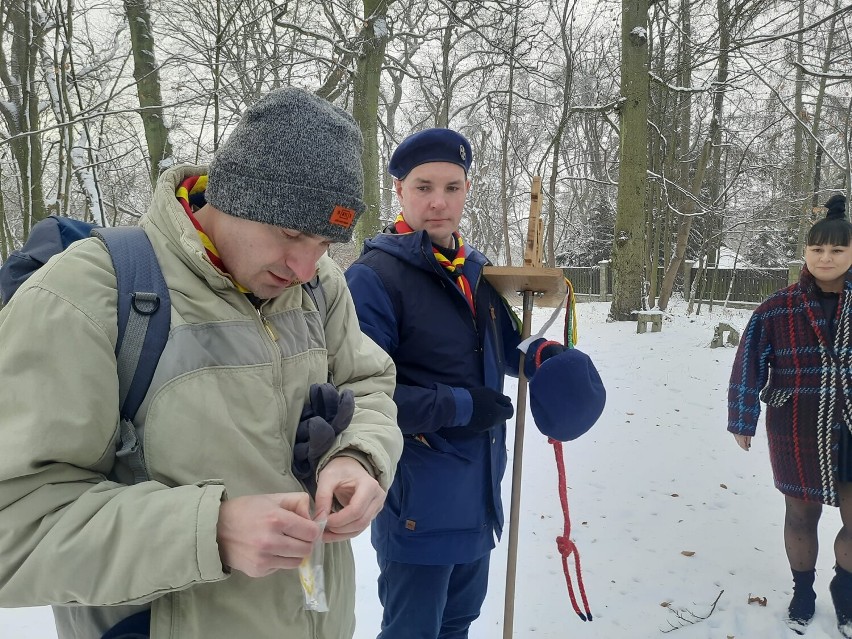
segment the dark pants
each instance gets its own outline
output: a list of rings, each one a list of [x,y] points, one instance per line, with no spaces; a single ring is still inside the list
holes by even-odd
[[[103,635],[101,639],[148,639],[150,636],[150,630],[151,612],[149,608],[126,618],[121,621]]]
[[[489,563],[489,554],[473,563],[440,566],[408,564],[379,560],[380,574],[378,581],[379,598],[383,606],[382,630],[377,639],[467,639],[470,624],[478,617],[487,591]]]

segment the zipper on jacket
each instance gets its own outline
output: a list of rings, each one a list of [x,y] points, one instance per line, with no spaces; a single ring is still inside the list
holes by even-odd
[[[489,309],[491,321],[491,326],[494,343],[495,358],[496,358],[498,367],[505,368],[506,364],[504,358],[502,334],[500,333],[497,324],[495,305],[489,301]]]
[[[278,341],[278,337],[272,325],[264,315],[260,308],[254,307],[257,314],[262,325],[270,338],[274,341]]]

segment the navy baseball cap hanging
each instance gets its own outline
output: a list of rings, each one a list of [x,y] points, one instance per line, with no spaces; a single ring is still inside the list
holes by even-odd
[[[429,128],[415,133],[404,139],[392,154],[388,167],[389,174],[397,179],[403,180],[412,169],[419,165],[431,162],[447,162],[459,165],[468,173],[472,160],[472,150],[469,142],[463,135],[451,129],[445,128]]]
[[[606,400],[606,392],[599,374],[589,356],[575,348],[567,348],[561,353],[542,362],[529,381],[530,408],[537,427],[545,435],[557,441],[572,441],[587,432],[602,414]]]

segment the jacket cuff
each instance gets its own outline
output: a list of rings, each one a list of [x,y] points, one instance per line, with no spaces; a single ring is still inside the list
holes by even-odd
[[[214,480],[198,484],[202,490],[202,494],[198,503],[196,536],[197,562],[199,576],[202,581],[214,581],[226,577],[229,571],[223,565],[219,551],[217,539],[217,530],[220,506],[227,498],[226,490],[223,484]]]
[[[450,387],[455,404],[455,419],[452,427],[460,427],[468,425],[473,415],[473,403],[472,398],[467,389],[456,387]]]

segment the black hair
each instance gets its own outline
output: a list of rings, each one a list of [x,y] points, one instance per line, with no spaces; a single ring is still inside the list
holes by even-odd
[[[846,198],[840,194],[834,194],[825,204],[827,211],[825,218],[815,223],[809,230],[806,242],[807,246],[824,245],[847,246],[852,244],[852,226],[846,214]]]

